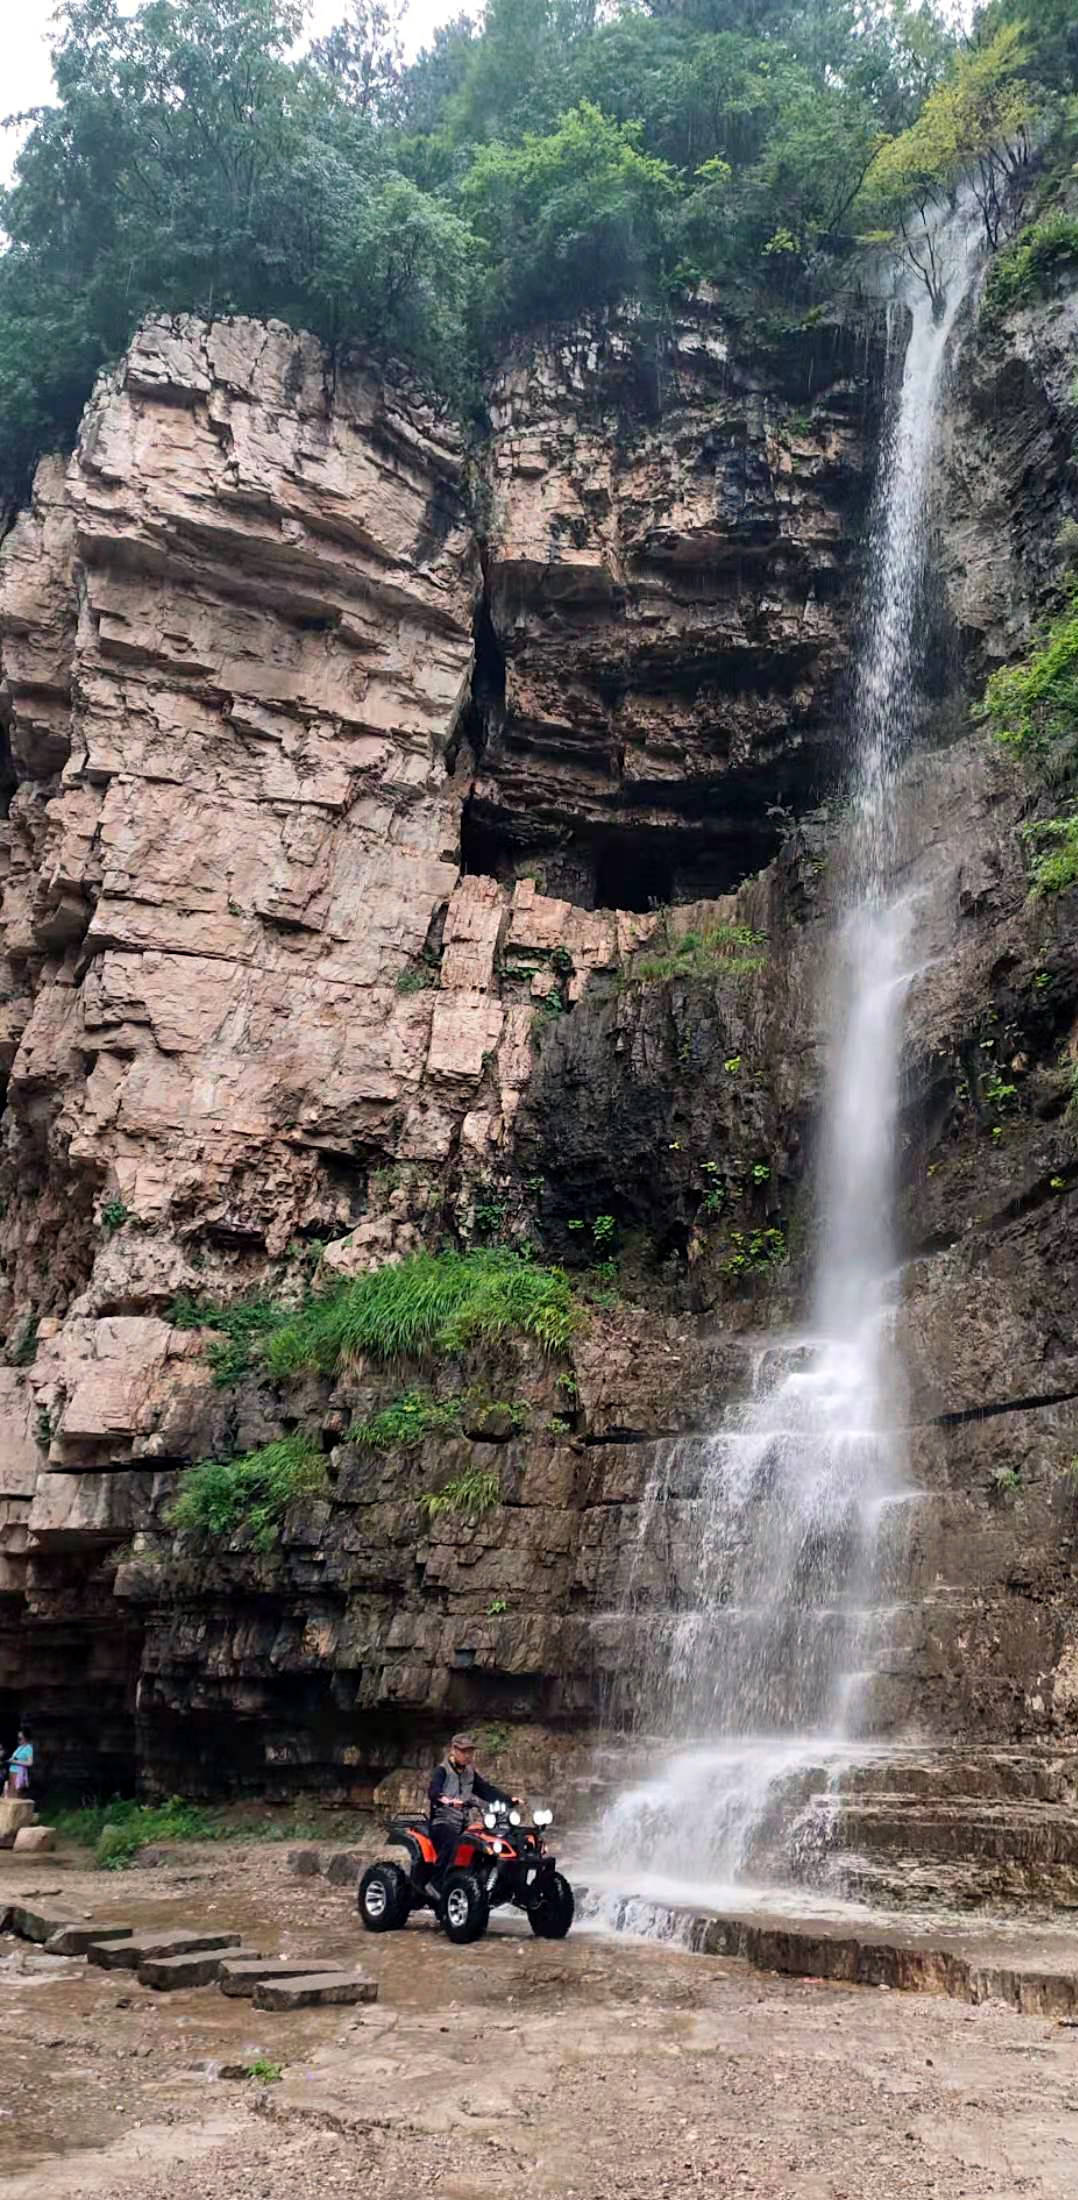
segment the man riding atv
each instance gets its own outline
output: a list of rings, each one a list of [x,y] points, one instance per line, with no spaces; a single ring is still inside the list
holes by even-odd
[[[475,1803],[496,1803],[516,1808],[519,1799],[508,1795],[478,1773],[475,1766],[476,1745],[473,1737],[465,1732],[453,1736],[445,1757],[433,1771],[428,1790],[432,1838],[436,1848],[436,1875],[440,1884],[448,1859],[453,1853],[464,1825],[473,1814]]]
[[[536,1807],[526,1824],[521,1805],[476,1772],[474,1740],[467,1734],[456,1734],[428,1786],[430,1816],[408,1812],[389,1820],[387,1844],[407,1852],[407,1866],[387,1859],[372,1863],[361,1875],[356,1895],[363,1928],[375,1934],[403,1928],[413,1912],[430,1908],[450,1941],[460,1944],[477,1940],[486,1932],[492,1908],[509,1906],[524,1912],[535,1936],[561,1940],[571,1928],[575,1909],[573,1893],[546,1841],[554,1812]]]

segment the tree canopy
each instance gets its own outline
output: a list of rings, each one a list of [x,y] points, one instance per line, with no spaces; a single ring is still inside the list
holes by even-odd
[[[707,277],[750,312],[764,300],[802,306],[837,283],[866,226],[899,228],[909,209],[968,174],[1000,199],[1014,145],[1072,66],[1071,0],[1043,0],[1036,25],[1023,33],[995,0],[971,42],[958,42],[932,0],[489,0],[481,25],[461,13],[409,67],[402,61],[399,0],[353,0],[330,35],[308,44],[306,0],[65,0],[55,21],[53,101],[28,118],[13,180],[0,202],[0,512],[24,492],[30,467],[43,449],[69,442],[98,368],[121,352],[147,312],[274,314],[341,347],[398,355],[450,403],[467,410],[488,361],[515,331],[599,312],[630,295],[661,313],[679,288]]]

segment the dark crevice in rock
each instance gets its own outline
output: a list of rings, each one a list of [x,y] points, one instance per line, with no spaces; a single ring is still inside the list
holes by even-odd
[[[1010,1400],[994,1401],[967,1408],[949,1411],[933,1417],[927,1425],[944,1428],[960,1426],[1010,1414],[1036,1410],[1068,1402],[1078,1397],[1078,1390],[1064,1389],[1038,1395],[1033,1394]]]
[[[649,1445],[662,1441],[684,1436],[701,1435],[706,1433],[705,1429],[695,1430],[673,1427],[657,1427],[650,1429],[617,1426],[602,1432],[588,1433],[583,1436],[585,1446],[592,1447]]]

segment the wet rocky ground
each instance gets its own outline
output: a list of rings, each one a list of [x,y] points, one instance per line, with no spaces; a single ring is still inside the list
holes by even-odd
[[[579,1932],[562,1945],[542,1944],[503,1920],[481,1946],[455,1951],[423,1919],[382,1940],[360,1934],[349,1889],[291,1875],[284,1850],[231,1846],[183,1850],[158,1868],[108,1876],[53,1859],[3,1860],[3,1890],[53,1890],[66,1907],[147,1926],[232,1927],[262,1951],[361,1961],[380,1985],[375,2006],[268,2015],[210,1989],[157,1996],[131,1978],[0,1940],[0,2190],[11,2200],[113,2200],[300,2200],[329,2191],[386,2200],[421,2182],[454,2199],[511,2186],[572,2200],[696,2193],[807,2200],[1015,2199],[1016,2195],[1073,2196],[1078,2125],[1078,2029],[1001,2009],[760,1974],[735,1963]],[[261,2061],[281,2068],[280,2082],[220,2075]]]

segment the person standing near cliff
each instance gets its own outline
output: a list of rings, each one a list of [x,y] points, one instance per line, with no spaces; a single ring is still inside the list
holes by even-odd
[[[6,1793],[10,1798],[27,1799],[30,1793],[32,1769],[34,1761],[34,1749],[29,1726],[23,1725],[18,1731],[16,1747],[9,1760]]]

